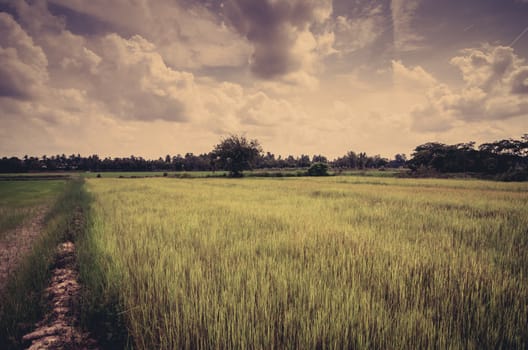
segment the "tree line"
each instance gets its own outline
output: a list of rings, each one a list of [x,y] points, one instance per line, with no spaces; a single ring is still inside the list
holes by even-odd
[[[222,170],[220,166],[216,164],[210,153],[196,154],[188,153],[184,155],[178,154],[174,156],[168,155],[152,160],[132,155],[128,157],[118,157],[114,158],[108,157],[102,158],[97,155],[83,156],[78,154],[43,156],[6,157],[0,158],[0,173],[15,173],[49,171],[209,171]],[[330,162],[327,157],[320,155],[307,155],[295,156],[291,155],[284,157],[267,152],[258,157],[251,168],[258,169],[272,169],[307,168],[317,162],[326,163],[333,167],[361,169],[373,169],[383,167],[395,168],[405,165],[405,155],[397,155],[396,159],[390,160],[377,156],[369,156],[364,153],[357,153],[351,152]]]
[[[446,173],[470,173],[486,175],[497,179],[510,180],[528,180],[528,134],[524,134],[520,139],[508,139],[482,144],[476,148],[475,142],[461,143],[450,145],[434,142],[425,143],[416,147],[411,159],[406,164],[409,169],[415,173],[422,173],[426,174],[431,172]]]
[[[304,169],[318,163],[323,163],[335,169],[368,169],[407,168],[414,174],[453,173],[472,173],[500,177],[499,175],[528,179],[528,133],[518,139],[508,139],[482,144],[476,148],[475,142],[462,143],[450,145],[436,142],[430,142],[417,146],[409,159],[403,154],[396,154],[391,160],[378,155],[370,156],[363,152],[350,151],[340,157],[330,160],[323,155],[278,156],[269,152],[263,152],[258,140],[249,140],[242,136],[233,135],[222,140],[211,152],[196,155],[192,153],[169,155],[155,159],[147,159],[135,156],[113,158],[109,157],[101,158],[97,155],[83,156],[79,154],[43,156],[25,156],[21,159],[16,157],[4,157],[0,159],[0,173],[14,173],[48,171],[205,171],[228,170],[236,176],[246,169]]]
[[[211,152],[196,155],[192,153],[187,153],[183,155],[178,154],[174,156],[168,155],[153,160],[132,155],[128,157],[118,157],[114,158],[108,157],[102,158],[97,155],[83,156],[79,154],[43,156],[39,157],[34,156],[14,157],[4,157],[0,159],[0,173],[15,173],[47,171],[208,171],[225,170],[225,165],[220,163],[217,156]],[[332,167],[352,169],[374,169],[384,167],[398,168],[405,165],[405,155],[396,155],[395,159],[389,160],[378,155],[370,156],[363,152],[359,153],[349,152],[343,156],[331,161],[323,155],[315,155],[311,156],[303,154],[299,156],[290,155],[285,157],[268,152],[259,154],[250,164],[252,169],[283,169],[308,168],[315,163],[325,163]]]

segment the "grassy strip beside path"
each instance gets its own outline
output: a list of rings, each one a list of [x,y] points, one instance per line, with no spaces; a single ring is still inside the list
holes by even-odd
[[[4,349],[16,349],[21,347],[20,338],[43,315],[42,291],[47,285],[57,244],[61,242],[66,232],[72,229],[74,208],[86,205],[86,199],[83,195],[82,180],[73,180],[66,183],[63,190],[44,220],[44,226],[40,236],[34,243],[32,251],[22,260],[16,271],[11,277],[4,292],[0,297],[0,343]],[[27,186],[27,181],[21,186]]]

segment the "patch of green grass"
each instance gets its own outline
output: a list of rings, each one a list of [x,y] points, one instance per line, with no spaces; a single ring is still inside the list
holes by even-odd
[[[82,173],[82,176],[86,178],[94,178],[98,177],[103,178],[132,178],[155,177],[164,177],[164,174],[167,174],[167,177],[188,178],[222,177],[228,172],[222,171],[214,171],[216,172],[208,171],[133,171],[131,172],[90,172]]]
[[[46,200],[53,197],[63,189],[65,182],[60,180],[56,181],[0,181],[0,206],[29,206],[39,204],[42,200]]]
[[[526,348],[528,342],[528,183],[507,184],[481,181],[353,177],[266,179],[262,178],[165,181],[161,179],[141,179],[125,181],[114,179],[88,180],[87,185],[93,199],[87,233],[79,244],[82,279],[93,294],[92,309],[104,313],[105,302],[123,320],[136,348],[300,348]]]
[[[372,169],[366,170],[351,170],[345,169],[347,170],[340,171],[336,169],[332,169],[334,174],[339,175],[348,176],[371,177],[397,177],[402,173],[408,170],[393,169],[383,170]]]
[[[29,179],[34,178],[37,180],[42,177],[46,178],[57,177],[68,177],[79,174],[79,172],[73,171],[48,171],[46,172],[38,172],[16,173],[0,173],[0,179],[21,178],[27,178]]]
[[[87,203],[83,193],[81,181],[76,180],[58,185],[52,192],[42,189],[40,185],[36,185],[35,193],[55,193],[55,198],[51,209],[46,217],[44,226],[40,236],[34,243],[31,252],[21,262],[16,271],[12,274],[4,292],[0,296],[0,343],[3,349],[22,349],[21,339],[22,335],[32,329],[35,322],[42,318],[44,303],[41,299],[43,290],[47,285],[50,274],[50,270],[58,243],[62,241],[67,231],[75,229],[72,222],[74,208],[81,206]],[[19,200],[23,200],[24,195],[20,195]],[[58,196],[56,194],[58,190],[62,190]],[[44,182],[43,186],[50,182]]]
[[[24,220],[33,215],[38,207],[49,205],[64,188],[65,181],[61,180],[54,181],[0,181],[0,238],[1,240],[7,231],[23,223]]]

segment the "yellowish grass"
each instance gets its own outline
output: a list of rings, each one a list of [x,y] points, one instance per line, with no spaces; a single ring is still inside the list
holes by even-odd
[[[81,266],[85,282],[103,300],[118,300],[126,325],[136,348],[260,348],[481,348],[492,347],[525,348],[528,344],[528,185],[456,180],[427,180],[331,177],[293,179],[149,179],[128,180],[108,179],[87,180],[88,189],[94,199],[90,216],[89,231],[81,245]]]

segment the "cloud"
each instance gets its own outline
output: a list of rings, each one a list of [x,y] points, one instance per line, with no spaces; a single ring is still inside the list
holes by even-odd
[[[511,47],[495,46],[487,45],[481,48],[475,48],[462,50],[460,55],[451,59],[451,64],[459,69],[465,84],[462,88],[453,89],[439,82],[420,67],[408,68],[399,62],[393,62],[393,72],[402,79],[413,80],[417,83],[427,83],[429,87],[426,91],[426,103],[415,106],[411,112],[414,129],[421,131],[443,131],[448,130],[454,126],[456,122],[466,122],[499,121],[528,115],[528,67],[523,59],[519,58]]]
[[[0,30],[1,34],[0,39],[0,96],[9,97],[20,99],[28,99],[37,95],[41,87],[48,79],[47,65],[48,63],[46,55],[40,47],[34,44],[33,40],[9,14],[0,11]]]
[[[138,34],[127,38],[115,33],[98,36],[83,36],[71,32],[64,21],[49,12],[45,6],[30,6],[24,2],[18,2],[20,23],[26,23],[33,38],[9,15],[2,13],[0,17],[0,27],[5,35],[0,38],[4,66],[0,68],[3,79],[0,91],[4,97],[1,102],[3,117],[16,118],[27,123],[36,123],[41,127],[52,125],[81,125],[92,120],[116,120],[120,122],[143,122],[164,121],[180,123],[190,123],[217,133],[235,132],[240,128],[271,128],[276,122],[292,119],[294,107],[285,100],[271,97],[257,88],[246,88],[234,83],[218,82],[213,78],[197,77],[187,70],[170,67],[157,44]],[[302,52],[316,45],[313,37],[303,32],[292,51]],[[302,79],[302,74],[287,76],[287,79]],[[31,93],[33,85],[37,87],[38,96]],[[32,23],[26,16],[31,16],[35,19]]]
[[[207,98],[219,84],[213,80],[197,82],[194,74],[187,70],[171,68],[162,53],[164,49],[139,34],[126,38],[116,33],[91,36],[72,33],[67,27],[66,21],[49,12],[43,1],[30,5],[22,0],[15,3],[17,17],[26,27],[27,33],[9,14],[1,13],[0,28],[5,35],[0,38],[2,63],[0,67],[0,92],[3,97],[26,99],[27,103],[1,102],[5,105],[10,105],[10,115],[22,116],[27,120],[37,118],[47,123],[67,123],[83,118],[93,118],[97,115],[129,121],[145,121],[162,120],[174,122],[186,122],[210,118],[206,108]],[[88,16],[98,16],[99,12],[86,4]],[[110,12],[127,2],[122,1],[109,7]],[[72,1],[71,5],[80,7],[81,3]],[[106,18],[101,14],[101,21]]]
[[[413,19],[420,5],[421,0],[391,0],[391,10],[393,27],[394,43],[395,49],[399,51],[412,51],[421,47],[421,43],[423,39],[412,26]]]
[[[528,67],[523,59],[519,57],[514,53],[514,49],[510,47],[498,46],[495,47],[487,45],[479,49],[467,49],[462,51],[462,56],[455,57],[451,60],[451,64],[458,68],[462,72],[463,78],[466,83],[467,87],[475,87],[480,88],[487,92],[492,92],[496,91],[505,93],[510,92],[521,93],[525,92],[528,85],[526,81],[526,71]]]
[[[323,69],[322,59],[339,51],[346,53],[361,49],[375,40],[381,31],[379,24],[382,18],[380,6],[367,6],[356,18],[332,17],[332,1],[328,0],[271,0],[256,2],[230,0],[222,4],[212,1],[176,1],[162,0],[154,2],[126,0],[117,0],[110,3],[102,0],[85,1],[77,0],[49,0],[49,7],[44,0],[29,4],[22,0],[16,0],[13,4],[21,23],[41,46],[55,46],[48,52],[51,65],[67,65],[80,71],[93,69],[95,56],[87,54],[85,48],[93,52],[90,43],[98,37],[113,34],[126,38],[138,35],[154,44],[167,66],[177,70],[193,70],[205,68],[236,67],[241,76],[244,68],[249,67],[256,76],[265,80],[276,80],[286,86],[298,85],[312,89],[317,86],[317,76]],[[71,75],[63,75],[64,86],[76,83],[68,80]]]
[[[252,1],[238,0],[232,0],[227,2],[225,8],[227,17],[231,25],[252,44],[254,48],[250,63],[251,69],[254,74],[261,78],[270,79],[286,75],[290,73],[299,71],[307,67],[307,63],[313,59],[312,57],[317,46],[317,41],[310,30],[310,26],[328,20],[332,11],[332,4],[330,0],[295,0],[291,1],[281,0]]]
[[[84,75],[88,72],[93,72],[100,59],[89,47],[91,37],[85,37],[74,34],[66,29],[64,19],[51,14],[43,1],[38,1],[30,5],[24,1],[14,1],[12,4],[15,9],[16,17],[18,21],[35,44],[44,52],[47,59],[47,65],[48,75],[52,78],[48,80],[53,87],[64,88],[69,88],[76,87],[79,81],[78,77]]]
[[[31,2],[27,2],[24,0],[14,0],[12,1],[7,1],[7,7],[16,13],[17,22],[24,28],[29,35],[33,36],[50,32],[57,33],[63,30],[65,23],[64,19],[52,15],[48,10],[48,3],[43,0],[39,0]]]
[[[461,71],[466,84],[459,98],[454,100],[453,106],[457,108],[461,104],[467,113],[466,117],[460,112],[460,118],[464,119],[480,118],[487,119],[505,119],[528,113],[528,66],[525,61],[516,55],[511,47],[487,45],[479,49],[467,49],[462,51],[462,56],[458,56],[452,59],[451,63]],[[480,113],[479,117],[470,112],[474,110]]]
[[[511,78],[512,92],[518,94],[528,94],[528,66],[523,66],[525,67],[520,68],[513,74]]]
[[[167,67],[155,45],[138,35],[127,40],[116,34],[110,34],[103,37],[88,40],[65,29],[60,20],[46,12],[45,7],[29,8],[21,6],[21,18],[28,14],[34,15],[37,28],[54,28],[33,34],[40,46],[36,46],[33,40],[9,14],[0,13],[0,28],[4,34],[0,39],[0,55],[3,63],[0,67],[0,91],[2,96],[27,100],[31,103],[20,108],[28,118],[36,116],[49,123],[64,122],[85,114],[82,109],[93,110],[92,104],[97,104],[99,113],[109,114],[117,118],[135,120],[160,120],[183,121],[187,120],[185,103],[192,104],[194,77],[189,73],[177,71]]]
[[[103,102],[110,112],[121,118],[128,119],[149,120],[160,119],[176,121],[183,121],[187,120],[184,101],[192,101],[191,97],[194,84],[194,76],[190,73],[177,71],[167,67],[157,50],[155,45],[138,35],[126,40],[116,34],[110,34],[101,39],[98,51],[100,59],[96,69],[96,73],[88,78],[93,87],[88,91],[94,100]]]
[[[281,99],[275,99],[271,98],[261,91],[258,92],[250,95],[245,98],[242,107],[237,112],[237,114],[243,124],[253,125],[267,127],[274,127],[279,124],[298,119],[298,112],[288,101]]]
[[[115,33],[123,37],[130,37],[134,35],[139,35],[155,44],[167,64],[178,69],[193,69],[205,67],[238,67],[247,65],[251,49],[248,43],[235,31],[229,28],[223,23],[219,14],[213,12],[208,6],[202,5],[198,2],[193,2],[192,6],[183,1],[162,0],[158,1],[115,0],[110,2],[103,0],[93,0],[88,2],[80,0],[49,0],[54,4],[68,10],[62,11],[62,15],[77,17],[88,23],[104,23],[105,34]],[[82,34],[82,26],[68,26],[72,21],[66,20],[66,28],[81,35],[86,36],[92,30],[90,26],[86,26],[86,31]]]
[[[397,60],[393,60],[392,63],[393,80],[394,84],[399,87],[412,89],[417,88],[419,89],[430,88],[436,84],[436,79],[429,73],[425,71],[422,67],[418,66],[411,68],[407,68],[402,62]]]
[[[382,7],[373,5],[369,6],[365,4],[362,7],[362,12],[356,16],[350,17],[340,15],[335,18],[334,23],[334,30],[336,37],[335,49],[342,53],[350,53],[366,47],[371,44],[380,37],[384,30],[383,24],[385,20],[382,11]]]

